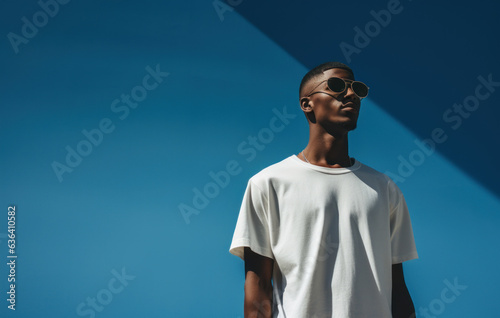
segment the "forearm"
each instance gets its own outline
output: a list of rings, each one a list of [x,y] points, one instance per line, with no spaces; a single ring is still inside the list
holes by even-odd
[[[415,312],[414,305],[406,285],[393,291],[392,298],[392,312],[393,318],[415,318]]]
[[[403,267],[401,263],[392,265],[392,314],[393,318],[415,318],[415,311],[413,303],[409,292],[405,282],[403,271]]]
[[[244,306],[244,310],[245,318],[272,318],[272,305],[273,301],[272,296],[272,277],[274,260],[270,258],[252,252],[249,247],[245,247],[244,253],[245,263],[245,284],[244,289],[245,293]]]
[[[248,271],[245,283],[244,314],[245,318],[272,318],[272,285],[268,284],[264,284],[254,273]]]

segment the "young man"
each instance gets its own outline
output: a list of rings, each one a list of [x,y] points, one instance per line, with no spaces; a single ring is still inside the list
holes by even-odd
[[[300,86],[300,105],[309,122],[309,143],[301,152],[263,170],[250,179],[243,200],[230,251],[245,260],[245,317],[321,318],[326,317],[350,318],[365,317],[385,318],[414,317],[414,307],[405,283],[401,263],[418,257],[407,207],[400,189],[385,175],[350,157],[348,153],[348,132],[356,128],[362,98],[368,95],[368,86],[355,80],[353,71],[343,63],[330,62],[319,65],[304,76]]]

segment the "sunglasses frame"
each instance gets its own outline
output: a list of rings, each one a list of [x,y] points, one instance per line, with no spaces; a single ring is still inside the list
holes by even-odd
[[[317,86],[313,88],[311,92],[307,95],[305,96],[309,97],[314,94],[319,93],[323,93],[325,92],[317,91],[313,91],[318,88],[322,83],[327,82],[327,86],[332,92],[337,94],[341,94],[345,91],[346,91],[350,86],[356,96],[361,99],[365,98],[368,96],[369,88],[365,83],[348,79],[344,79],[339,77],[331,77],[327,79],[320,82]],[[343,81],[345,85],[344,89],[340,92],[336,92],[332,90],[328,84],[328,81],[333,78],[337,78]],[[361,97],[356,93],[352,87],[353,82],[354,83],[359,83],[367,87],[367,95],[363,97]]]

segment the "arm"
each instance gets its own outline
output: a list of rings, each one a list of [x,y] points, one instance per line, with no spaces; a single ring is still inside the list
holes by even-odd
[[[393,264],[392,267],[392,314],[394,318],[415,318],[415,311],[413,303],[410,295],[404,280],[403,268],[401,263],[397,264]]]
[[[244,289],[245,293],[244,302],[244,314],[245,318],[268,318],[272,317],[272,282],[271,284],[274,261],[271,259],[253,252],[250,248],[245,247],[244,251],[245,267],[245,284]]]

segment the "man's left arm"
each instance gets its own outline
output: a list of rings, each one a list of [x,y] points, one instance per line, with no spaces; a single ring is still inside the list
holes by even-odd
[[[401,263],[397,264],[392,264],[392,312],[393,318],[415,318],[415,311],[413,303],[405,282],[404,277],[403,271],[403,267]]]

